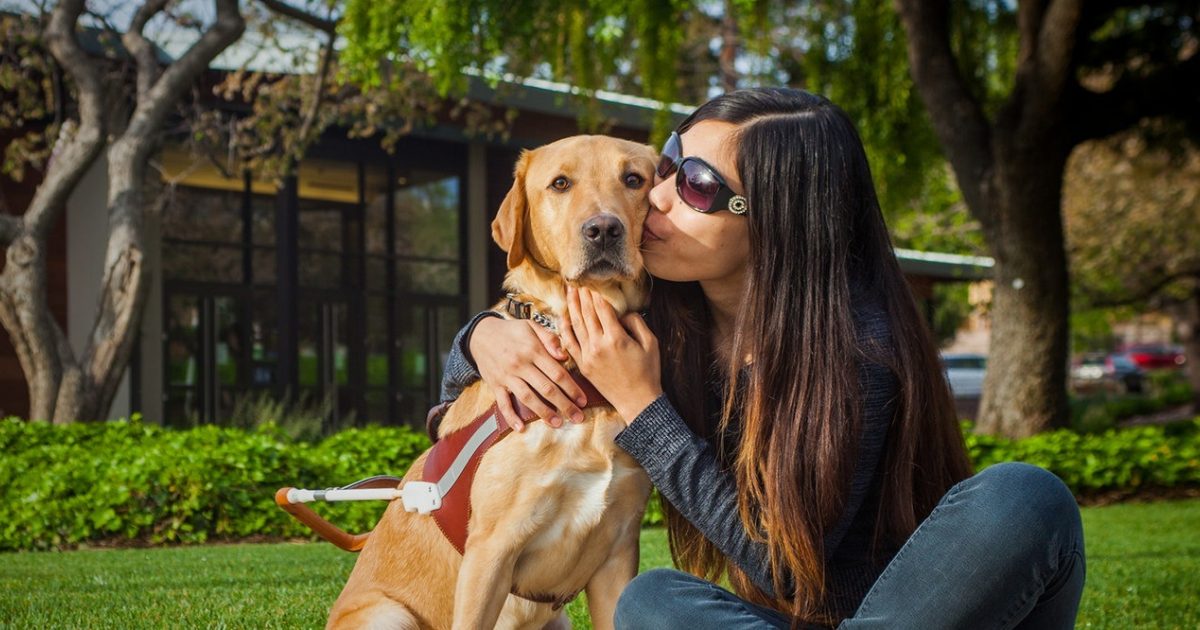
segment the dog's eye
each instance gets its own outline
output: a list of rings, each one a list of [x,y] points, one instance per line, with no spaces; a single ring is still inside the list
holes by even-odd
[[[629,173],[624,176],[624,182],[627,187],[633,189],[639,189],[645,182],[645,178],[637,173]]]
[[[565,176],[559,176],[553,180],[551,186],[554,190],[562,192],[568,190],[571,186],[572,182]]]

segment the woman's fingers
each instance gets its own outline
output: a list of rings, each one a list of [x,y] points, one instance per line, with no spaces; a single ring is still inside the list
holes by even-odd
[[[544,420],[553,427],[559,427],[562,423],[555,410],[544,400],[538,394],[527,382],[518,380],[512,390],[513,395],[538,417]]]
[[[510,396],[508,391],[502,387],[493,387],[492,391],[496,402],[497,408],[504,422],[515,432],[522,432],[524,429],[524,425],[519,416],[513,408]]]
[[[529,321],[530,326],[542,343],[549,355],[558,361],[564,361],[569,358],[560,341],[559,337],[543,326],[534,322]]]
[[[574,348],[568,348],[578,363],[580,349],[589,339],[589,332],[583,320],[580,293],[576,287],[568,287],[568,298],[567,303],[568,311],[570,341]],[[564,334],[564,340],[568,337]]]
[[[604,329],[597,315],[590,292],[586,288],[581,288],[578,293],[578,300],[580,307],[580,319],[584,328],[586,328],[588,335],[593,341],[604,334]]]
[[[582,414],[579,407],[586,404],[586,397],[570,375],[557,361],[549,360],[539,360],[526,380],[537,393],[557,409],[559,417],[582,421]]]
[[[575,334],[575,329],[571,323],[572,319],[569,305],[568,312],[561,323],[560,328],[561,341],[565,350],[572,359],[578,364],[580,356],[580,343]]]
[[[602,297],[599,293],[589,290],[588,293],[595,313],[599,322],[604,330],[612,332],[622,330],[623,328],[614,308],[609,301]]]
[[[622,324],[638,342],[642,347],[647,349],[653,344],[657,344],[657,339],[647,325],[641,315],[635,312],[631,312],[622,316],[620,320]]]
[[[555,388],[569,403],[573,402],[578,405],[585,405],[587,401],[586,395],[572,375],[562,364],[557,361],[545,359],[541,359],[536,364],[537,368],[541,371],[543,375],[551,381]],[[572,411],[570,409],[559,408],[565,411]]]

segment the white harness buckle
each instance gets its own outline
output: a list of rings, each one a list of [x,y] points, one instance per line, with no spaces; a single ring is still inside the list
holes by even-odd
[[[436,483],[423,481],[407,481],[401,489],[401,497],[404,507],[407,512],[415,511],[422,515],[426,515],[440,508],[442,503],[442,496]]]

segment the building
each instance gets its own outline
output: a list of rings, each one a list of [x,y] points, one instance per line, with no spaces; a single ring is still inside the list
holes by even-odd
[[[328,397],[332,404],[331,427],[354,423],[420,424],[436,396],[450,339],[468,316],[497,300],[505,266],[502,252],[491,242],[489,224],[511,184],[511,171],[519,150],[579,132],[566,85],[524,79],[499,92],[473,79],[470,98],[520,111],[507,140],[472,137],[450,119],[415,130],[388,155],[374,139],[347,139],[344,130],[332,129],[299,165],[297,175],[277,184],[243,173],[228,174],[174,146],[166,146],[159,157],[168,195],[160,217],[151,217],[146,226],[146,265],[153,273],[137,350],[108,416],[116,418],[138,410],[150,421],[182,425],[186,419],[221,423],[241,397],[298,392],[312,400]],[[107,231],[105,164],[101,160],[77,187],[51,245],[51,308],[78,353],[92,325]],[[928,299],[933,282],[985,277],[991,261],[899,250],[898,255],[918,297]],[[614,135],[646,142],[656,102],[604,93],[599,102]],[[27,387],[5,333],[0,348],[0,414],[27,414]],[[11,212],[27,204],[35,183],[0,182]],[[671,113],[679,119],[689,110],[674,105]]]

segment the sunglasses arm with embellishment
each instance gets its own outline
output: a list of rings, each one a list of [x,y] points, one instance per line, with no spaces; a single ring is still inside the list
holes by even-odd
[[[748,203],[744,196],[736,194],[716,169],[699,157],[682,157],[681,137],[673,131],[665,144],[656,169],[659,177],[665,179],[675,172],[676,190],[682,200],[697,211],[704,213],[710,213],[725,209],[737,215],[744,215],[748,209]]]

